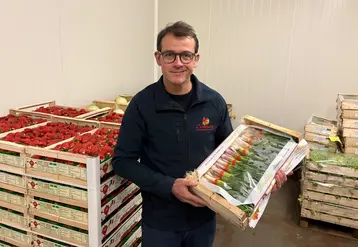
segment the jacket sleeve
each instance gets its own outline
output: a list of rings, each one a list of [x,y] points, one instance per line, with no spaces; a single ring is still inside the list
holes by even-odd
[[[215,135],[215,139],[216,147],[218,147],[233,131],[233,127],[230,118],[227,105],[225,101],[221,96],[220,98],[220,107],[219,108],[221,112],[221,121],[218,127]]]
[[[135,99],[132,99],[127,109],[123,118],[117,143],[115,147],[112,165],[115,172],[120,176],[131,181],[140,187],[141,190],[149,192],[166,199],[173,199],[172,189],[175,179],[152,170],[147,166],[138,162],[143,143],[143,138],[145,134],[145,122],[139,110]]]

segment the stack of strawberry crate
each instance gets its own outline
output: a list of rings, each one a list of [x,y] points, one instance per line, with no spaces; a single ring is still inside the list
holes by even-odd
[[[340,132],[343,137],[345,153],[358,154],[358,95],[338,94],[337,99],[337,116]]]
[[[118,132],[118,124],[107,124],[96,121],[82,120],[54,116],[50,114],[50,119],[42,119],[41,123],[0,134],[0,223],[0,240],[16,246],[76,246],[135,246],[140,245],[141,233],[140,225],[141,217],[141,198],[137,186],[115,175],[111,166],[111,156]],[[97,143],[104,144],[106,148],[96,149]],[[11,111],[17,115],[25,114],[20,111]],[[93,145],[84,145],[89,142]]]

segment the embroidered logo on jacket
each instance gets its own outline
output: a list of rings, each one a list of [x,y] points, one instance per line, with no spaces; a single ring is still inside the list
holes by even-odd
[[[210,125],[210,119],[206,117],[203,117],[202,120],[201,124],[199,124],[196,126],[196,130],[199,131],[205,131],[214,129],[214,126],[212,125]]]

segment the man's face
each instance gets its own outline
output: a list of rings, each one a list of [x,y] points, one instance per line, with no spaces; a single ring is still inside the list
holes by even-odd
[[[157,63],[161,68],[163,75],[164,79],[168,82],[175,85],[181,85],[190,80],[190,77],[194,70],[197,66],[199,59],[199,54],[193,57],[192,61],[188,63],[186,61],[190,60],[189,56],[195,53],[195,40],[190,37],[176,37],[171,34],[166,34],[162,40],[161,46],[162,48],[160,53],[156,51],[155,55]],[[181,60],[179,55],[175,57],[174,62],[167,62],[169,58],[175,56],[173,53],[182,53],[187,51],[187,56],[182,56],[184,63]]]

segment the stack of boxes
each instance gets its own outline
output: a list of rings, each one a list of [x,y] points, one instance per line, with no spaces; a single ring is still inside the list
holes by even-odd
[[[337,99],[337,116],[339,132],[342,137],[344,145],[344,153],[358,154],[358,95],[338,94]]]
[[[336,152],[337,148],[335,142],[330,141],[330,137],[333,137],[337,136],[337,122],[333,120],[328,119],[318,116],[312,115],[311,117],[305,126],[305,139],[308,143],[311,150],[323,150],[329,152]]]

